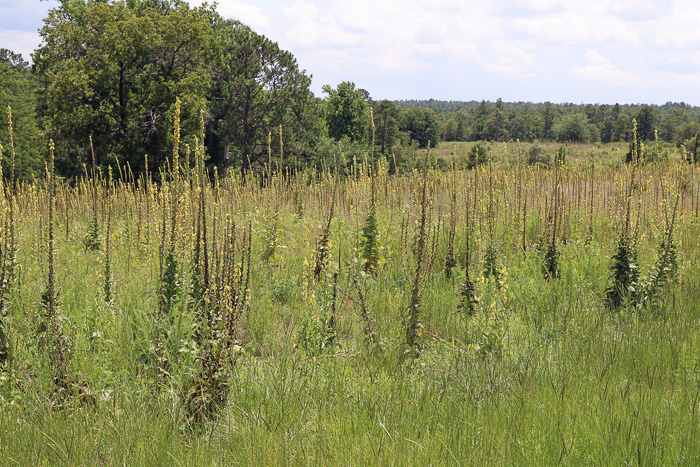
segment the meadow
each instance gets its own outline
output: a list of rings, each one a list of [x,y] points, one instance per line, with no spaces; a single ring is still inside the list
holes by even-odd
[[[273,159],[259,174],[230,173],[226,178],[204,168],[205,148],[198,144],[190,154],[179,150],[176,136],[174,156],[156,184],[149,175],[131,173],[129,166],[102,172],[87,166],[83,178],[72,184],[54,177],[50,159],[43,180],[19,184],[7,173],[2,191],[0,374],[0,457],[3,465],[354,465],[647,464],[694,465],[699,462],[700,380],[700,171],[671,146],[640,148],[632,163],[624,163],[626,149],[609,145],[536,146],[529,144],[493,144],[469,166],[469,146],[444,145],[430,151],[416,151],[400,163],[372,155],[365,161],[347,160],[341,149],[319,167],[275,172]]]

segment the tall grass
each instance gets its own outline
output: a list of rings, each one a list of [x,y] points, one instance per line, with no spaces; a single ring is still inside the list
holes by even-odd
[[[568,148],[566,163],[550,168],[525,163],[507,151],[467,171],[455,165],[445,175],[417,154],[411,174],[390,176],[381,160],[371,167],[348,163],[348,173],[300,171],[219,178],[206,173],[200,138],[190,161],[176,150],[160,186],[123,168],[111,183],[92,170],[75,187],[57,178],[4,188],[4,226],[10,201],[14,207],[17,279],[4,298],[2,333],[13,358],[0,363],[0,456],[7,465],[64,464],[458,464],[696,464],[699,458],[700,362],[700,220],[697,215],[698,169],[677,155],[632,167],[609,157],[595,161]],[[634,265],[663,299],[605,307],[613,258],[626,225],[636,248]],[[365,252],[368,212],[373,212],[372,234],[380,238],[369,269]],[[45,331],[36,333],[45,319],[55,341],[49,360],[39,351]],[[101,256],[85,246],[85,233],[95,231],[105,251]],[[543,253],[554,248],[557,268],[542,278]],[[271,213],[275,213],[274,257],[257,254],[270,246]],[[57,404],[57,378],[72,382]],[[421,350],[405,358],[406,347]]]

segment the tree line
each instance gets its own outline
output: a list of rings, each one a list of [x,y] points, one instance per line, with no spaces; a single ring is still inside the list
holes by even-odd
[[[367,91],[350,82],[323,86],[323,96],[317,97],[310,90],[312,76],[300,68],[294,56],[241,22],[222,17],[212,5],[193,8],[181,0],[58,0],[58,5],[49,12],[40,31],[43,43],[32,55],[32,64],[7,48],[0,51],[0,144],[16,153],[17,176],[25,179],[42,175],[48,138],[56,142],[57,171],[65,177],[78,177],[93,160],[100,165],[127,165],[135,173],[150,169],[156,178],[172,151],[176,101],[181,100],[181,160],[186,161],[189,152],[203,137],[208,150],[208,164],[227,170],[260,170],[265,164],[281,170],[332,158],[342,150],[344,157],[361,161],[369,154],[382,155],[389,161],[414,149],[437,145],[441,141],[557,140],[571,142],[626,141],[631,137],[631,118],[637,118],[639,135],[644,139],[660,138],[680,144],[698,133],[700,110],[682,103],[662,106],[594,105],[469,102],[374,100]]]
[[[431,100],[406,100],[393,102],[400,109],[420,108],[433,110],[437,113],[440,126],[440,138],[445,141],[529,141],[548,140],[562,142],[590,143],[629,142],[632,135],[632,119],[637,121],[639,138],[649,141],[657,139],[680,145],[697,135],[700,130],[700,108],[683,103],[667,103],[663,105],[631,104],[554,104],[550,102],[540,103],[506,103],[499,99],[495,103],[484,101],[443,101]]]

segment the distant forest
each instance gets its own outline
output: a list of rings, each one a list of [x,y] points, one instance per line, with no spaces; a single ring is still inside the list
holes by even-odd
[[[679,145],[694,137],[700,129],[700,107],[691,106],[683,102],[675,103],[669,102],[663,105],[633,104],[594,104],[510,102],[466,101],[445,101],[430,99],[426,100],[401,100],[392,102],[399,109],[428,109],[435,112],[440,124],[442,141],[522,141],[553,140],[561,142],[610,142],[629,141],[632,130],[632,118],[637,120],[639,138],[646,140],[658,139]]]

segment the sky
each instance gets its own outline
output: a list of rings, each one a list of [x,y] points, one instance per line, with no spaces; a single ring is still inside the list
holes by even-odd
[[[700,2],[694,0],[297,0],[219,0],[218,11],[225,17],[238,19],[294,54],[301,69],[312,75],[312,91],[322,97],[322,86],[350,81],[367,90],[374,100],[429,99],[464,101],[474,100],[573,103],[650,103],[683,102],[700,106]],[[49,8],[57,5],[55,0],[0,0],[0,47],[23,53],[26,60],[41,41],[38,31]],[[187,0],[194,6],[202,4],[202,0]]]

